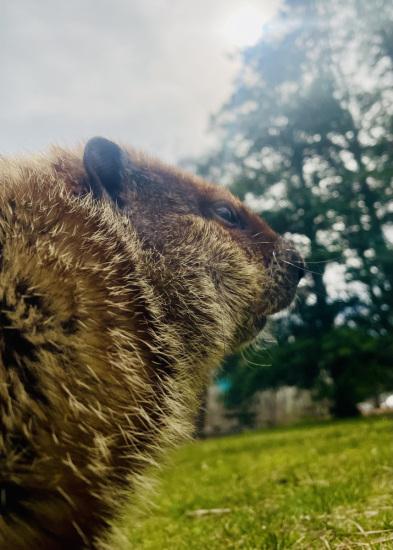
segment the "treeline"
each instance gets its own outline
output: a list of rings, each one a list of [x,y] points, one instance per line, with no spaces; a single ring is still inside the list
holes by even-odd
[[[228,388],[225,395],[227,406],[246,410],[251,396],[258,390],[288,385],[311,389],[316,399],[329,396],[334,416],[356,415],[358,402],[393,389],[393,46],[393,3],[387,0],[350,0],[344,3],[337,0],[287,0],[278,16],[263,31],[261,41],[242,53],[242,66],[231,97],[212,121],[214,131],[220,136],[220,148],[199,163],[198,170],[203,176],[227,183],[235,193],[255,208],[276,230],[293,238],[306,255],[307,273],[296,304],[289,315],[278,320],[274,330],[279,346],[259,346],[238,357],[229,358],[220,375]]]

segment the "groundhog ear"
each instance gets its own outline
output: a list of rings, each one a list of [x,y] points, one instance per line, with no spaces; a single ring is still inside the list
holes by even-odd
[[[93,193],[96,198],[102,198],[108,196],[117,203],[121,202],[120,194],[122,190],[123,170],[123,153],[120,147],[114,143],[102,137],[94,137],[88,141],[85,147],[83,159],[85,169],[89,179],[88,183]]]

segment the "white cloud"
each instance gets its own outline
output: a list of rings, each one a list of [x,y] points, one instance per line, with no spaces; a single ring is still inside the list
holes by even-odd
[[[218,0],[214,2],[183,0],[70,0],[66,2],[17,0],[4,0],[0,22],[2,82],[0,93],[0,151],[4,153],[41,149],[54,142],[71,145],[98,133],[130,144],[172,161],[182,157],[201,153],[210,142],[206,132],[210,114],[216,111],[228,97],[237,68],[237,60],[226,55],[234,51],[241,40],[248,41],[247,24],[255,37],[255,22],[247,18],[247,13],[259,14],[261,27],[277,10],[280,0]],[[233,35],[233,45],[230,34],[221,32],[232,13],[243,28]]]

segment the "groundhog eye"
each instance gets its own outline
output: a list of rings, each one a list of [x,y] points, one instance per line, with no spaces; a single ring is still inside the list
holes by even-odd
[[[232,227],[240,226],[241,225],[239,217],[235,210],[231,206],[223,204],[214,205],[213,210],[215,217]]]

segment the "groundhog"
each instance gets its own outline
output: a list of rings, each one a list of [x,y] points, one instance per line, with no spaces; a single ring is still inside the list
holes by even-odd
[[[9,550],[92,548],[123,500],[143,477],[146,466],[154,464],[162,451],[191,433],[199,397],[212,372],[228,354],[253,339],[265,325],[266,317],[290,305],[302,272],[302,261],[292,244],[284,240],[223,187],[217,186],[100,138],[92,138],[83,149],[72,151],[57,148],[44,157],[0,160],[0,319],[0,548]]]

